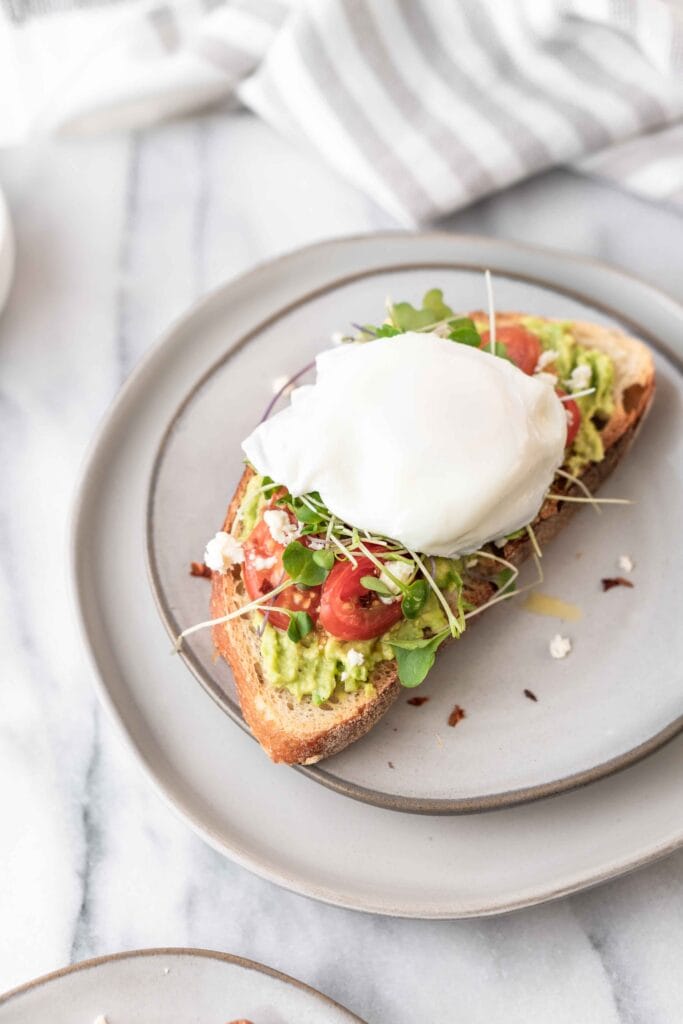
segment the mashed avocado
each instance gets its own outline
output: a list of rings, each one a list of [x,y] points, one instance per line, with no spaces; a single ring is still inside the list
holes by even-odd
[[[264,497],[262,492],[263,480],[261,476],[254,474],[249,481],[237,514],[239,527],[235,532],[242,539],[246,539],[254,528],[260,516],[261,508],[264,503]]]
[[[571,321],[548,323],[533,317],[528,317],[523,320],[524,325],[538,337],[544,350],[554,350],[557,354],[555,362],[548,366],[548,370],[557,374],[560,385],[569,378],[576,366],[587,365],[591,370],[590,387],[594,387],[596,393],[577,399],[582,418],[580,428],[572,445],[566,465],[572,474],[579,474],[590,461],[600,461],[604,456],[604,449],[598,426],[612,415],[614,407],[613,391],[614,373],[612,361],[605,353],[579,345],[573,337]]]
[[[330,699],[365,688],[372,694],[374,688],[369,681],[373,671],[380,662],[394,659],[394,653],[390,645],[393,640],[422,638],[426,630],[436,633],[446,625],[445,616],[432,593],[420,617],[411,621],[403,619],[384,635],[367,641],[343,642],[329,635],[314,631],[298,643],[292,642],[285,633],[268,624],[263,632],[261,651],[263,670],[269,682],[276,687],[285,688],[298,699],[310,696],[314,704],[320,705]],[[261,624],[262,616],[257,612],[254,617]],[[359,665],[359,655],[364,657]],[[450,560],[440,559],[444,563]]]

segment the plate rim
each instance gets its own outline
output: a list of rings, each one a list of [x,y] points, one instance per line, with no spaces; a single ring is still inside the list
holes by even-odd
[[[470,919],[502,914],[559,899],[607,882],[658,861],[683,847],[683,825],[673,828],[664,838],[640,844],[634,849],[604,858],[601,864],[566,870],[560,878],[535,887],[529,885],[518,893],[498,896],[474,906],[462,906],[453,898],[446,906],[418,900],[398,902],[391,899],[371,901],[291,875],[286,868],[269,864],[258,852],[246,851],[230,836],[217,833],[154,764],[149,754],[131,734],[127,720],[110,693],[99,649],[90,631],[84,598],[79,543],[99,462],[107,456],[112,420],[125,409],[140,377],[145,375],[185,318],[209,303],[226,286],[224,282],[191,305],[182,315],[173,319],[157,340],[149,346],[103,414],[87,448],[73,502],[70,535],[70,592],[76,625],[92,675],[92,683],[101,704],[125,746],[164,803],[210,847],[261,878],[293,892],[330,905],[362,912],[409,919],[436,920]],[[510,246],[522,251],[553,257],[614,273],[616,268],[604,262],[549,248],[482,236],[434,231],[421,234],[439,243],[445,235],[455,241]],[[313,243],[264,261],[229,281],[236,286],[267,267],[280,265],[306,252],[325,246],[353,244],[372,236],[361,234]],[[628,272],[615,271],[650,292],[665,308],[671,306],[675,315],[680,315],[681,304],[666,292]],[[398,231],[381,233],[384,240],[411,238],[414,232]]]
[[[608,777],[637,763],[663,747],[683,731],[682,714],[648,738],[620,754],[574,773],[546,782],[474,797],[413,797],[381,791],[339,778],[320,765],[288,765],[329,789],[351,799],[393,811],[426,815],[461,815],[510,808],[565,793]],[[148,578],[158,612],[171,640],[175,640],[182,628],[175,618],[161,581],[154,538],[154,509],[158,481],[175,427],[200,390],[234,355],[253,341],[265,330],[293,311],[302,308],[312,300],[354,282],[389,272],[433,269],[474,271],[482,269],[479,263],[433,261],[380,266],[335,278],[289,302],[239,335],[191,384],[169,418],[160,437],[149,475],[145,513],[145,558]],[[683,374],[683,358],[647,328],[607,304],[591,298],[584,293],[557,284],[549,279],[521,272],[499,271],[499,276],[546,287],[604,313],[648,342],[655,350],[669,359],[679,373]],[[205,669],[190,647],[184,646],[178,653],[196,680],[222,711],[253,740],[257,742],[242,715],[238,704],[229,697],[212,674]],[[333,244],[336,239],[296,249],[296,253]],[[173,330],[192,319],[194,312],[190,310],[179,319]],[[212,296],[228,291],[234,282],[230,280],[217,288]],[[410,233],[411,237],[424,238],[434,233]],[[619,268],[604,266],[620,276]],[[593,262],[573,257],[578,263]],[[523,246],[528,250],[539,250],[534,246]],[[551,250],[557,255],[566,255],[557,250]],[[449,232],[436,233],[448,237]]]
[[[335,1009],[347,1015],[349,1024],[367,1024],[364,1020],[330,997],[309,985],[287,974],[260,962],[234,954],[202,947],[147,947],[97,956],[73,963],[39,976],[0,994],[0,1009],[16,998],[66,976],[80,973],[113,962],[141,959],[168,958],[175,956],[212,960],[225,963],[268,976],[289,985],[314,997],[325,1007]]]

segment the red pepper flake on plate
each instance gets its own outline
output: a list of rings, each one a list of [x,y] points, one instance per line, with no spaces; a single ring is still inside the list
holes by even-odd
[[[420,707],[431,699],[427,696],[416,696],[407,700],[406,703],[412,706]]]
[[[529,689],[525,688],[523,692],[526,697],[532,701],[537,702],[538,700],[537,696]]]
[[[621,576],[617,577],[609,578],[602,578],[601,581],[603,592],[605,592],[615,587],[621,586],[629,588],[633,588],[634,586],[633,582]]]
[[[455,727],[463,719],[467,716],[463,708],[456,704],[453,709],[448,718],[448,726]]]

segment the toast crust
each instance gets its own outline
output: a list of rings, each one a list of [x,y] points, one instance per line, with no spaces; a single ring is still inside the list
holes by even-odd
[[[298,701],[286,690],[274,687],[264,678],[260,663],[259,639],[247,615],[213,627],[214,646],[232,669],[243,715],[254,735],[273,761],[291,764],[311,764],[335,754],[368,732],[402,692],[394,662],[381,662],[370,677],[376,692],[371,696],[362,691],[345,695],[319,708],[310,702]],[[617,330],[588,323],[572,321],[578,343],[608,353],[615,364],[615,411],[601,433],[606,454],[601,462],[589,464],[581,475],[582,483],[594,493],[626,454],[651,404],[656,384],[651,351],[641,342]],[[246,599],[239,565],[224,574],[212,573],[211,618],[222,617],[243,605]],[[581,506],[571,502],[546,500],[533,524],[538,543],[545,547]],[[466,597],[476,608],[484,604],[496,590],[483,573],[465,579]],[[528,536],[508,542],[501,554],[515,565],[521,565],[533,552]],[[222,529],[230,533],[252,472],[246,468],[228,508]],[[500,313],[495,321],[500,325],[518,322],[524,313]],[[584,496],[580,488],[574,484],[561,488],[566,496]]]

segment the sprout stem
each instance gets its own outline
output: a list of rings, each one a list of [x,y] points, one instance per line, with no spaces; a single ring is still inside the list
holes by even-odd
[[[491,354],[495,354],[496,346],[496,325],[492,281],[490,270],[486,268],[485,273],[485,279],[487,296],[489,329],[490,339],[489,346]]]
[[[227,622],[239,617],[253,610],[260,610],[264,605],[266,599],[271,598],[284,590],[288,587],[293,585],[293,581],[287,580],[261,598],[255,600],[243,606],[224,616],[217,618],[204,621],[187,628],[177,637],[174,643],[174,649],[172,653],[176,653],[180,651],[184,638],[202,629]]]

